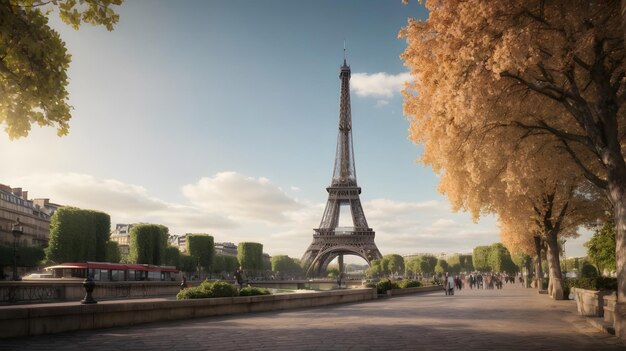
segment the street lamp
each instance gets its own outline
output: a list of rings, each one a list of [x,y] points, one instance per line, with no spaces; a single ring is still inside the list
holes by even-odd
[[[13,275],[12,280],[14,281],[18,281],[22,279],[18,276],[17,269],[17,243],[18,239],[23,233],[23,227],[20,222],[19,217],[18,217],[16,221],[17,222],[12,225],[12,233],[14,237],[14,241],[13,254],[14,254],[13,261]]]

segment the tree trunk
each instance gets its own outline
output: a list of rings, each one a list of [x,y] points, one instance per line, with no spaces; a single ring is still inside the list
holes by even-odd
[[[547,250],[546,250],[549,273],[549,279],[548,294],[555,300],[564,300],[563,282],[559,256],[560,252],[556,235],[550,233],[546,238]]]
[[[536,253],[536,257],[534,258],[535,270],[535,283],[538,290],[542,290],[542,283],[543,277],[541,257],[541,238],[538,236],[534,236],[534,240]]]
[[[609,195],[613,203],[616,227],[616,269],[618,281],[618,287],[617,292],[618,302],[626,303],[626,184],[611,184],[612,182],[609,185]]]
[[[624,32],[624,38],[626,43],[626,0],[621,0],[621,6],[620,6],[622,21],[622,28]]]

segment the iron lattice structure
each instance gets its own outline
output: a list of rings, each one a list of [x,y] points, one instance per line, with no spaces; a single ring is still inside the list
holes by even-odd
[[[361,188],[357,185],[352,138],[352,130],[350,99],[350,82],[351,71],[344,58],[340,73],[341,87],[340,101],[339,128],[334,170],[331,185],[326,188],[329,195],[319,228],[314,229],[313,241],[304,254],[301,261],[308,275],[317,276],[326,271],[328,264],[337,256],[346,254],[360,256],[370,264],[372,260],[383,258],[374,241],[375,232],[368,226],[360,199]]]

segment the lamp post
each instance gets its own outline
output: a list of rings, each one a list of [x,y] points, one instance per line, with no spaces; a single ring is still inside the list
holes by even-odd
[[[18,276],[17,269],[17,245],[18,239],[23,233],[23,227],[20,222],[19,217],[18,217],[16,221],[12,226],[12,233],[14,237],[13,254],[13,275],[12,280],[15,281],[19,281],[22,279]]]

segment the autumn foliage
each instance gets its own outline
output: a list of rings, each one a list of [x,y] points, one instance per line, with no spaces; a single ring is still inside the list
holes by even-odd
[[[425,146],[420,161],[430,166],[441,176],[439,190],[446,194],[455,210],[468,210],[477,219],[484,213],[497,213],[501,223],[503,242],[513,251],[534,252],[534,238],[539,236],[547,250],[551,281],[551,294],[556,298],[562,297],[558,237],[576,235],[577,229],[613,213],[617,227],[617,268],[620,279],[620,299],[626,299],[626,165],[624,158],[626,127],[623,103],[626,98],[624,83],[624,35],[619,14],[619,1],[568,1],[550,2],[537,0],[485,1],[438,0],[425,2],[431,16],[425,21],[411,20],[399,35],[407,40],[407,48],[402,56],[414,79],[405,89],[404,110],[410,121],[410,139]]]

